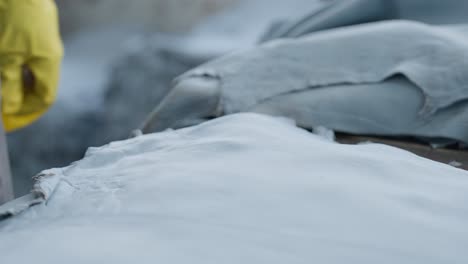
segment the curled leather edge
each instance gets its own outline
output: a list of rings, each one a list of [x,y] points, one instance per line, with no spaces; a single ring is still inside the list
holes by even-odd
[[[6,203],[0,206],[0,221],[4,220],[8,218],[13,217],[20,214],[30,208],[37,205],[46,203],[51,197],[55,191],[58,185],[63,178],[63,174],[61,169],[52,169],[44,171],[33,177],[34,183],[32,191],[28,194]]]

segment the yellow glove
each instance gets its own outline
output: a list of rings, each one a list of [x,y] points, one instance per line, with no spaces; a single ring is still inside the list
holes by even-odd
[[[59,32],[57,9],[54,0],[0,0],[0,84],[2,104],[2,118],[7,131],[15,130],[30,124],[44,114],[54,101],[56,96],[59,77],[60,62],[63,56],[63,48]],[[34,80],[31,87],[27,87],[23,81],[23,67],[28,68],[32,73]]]

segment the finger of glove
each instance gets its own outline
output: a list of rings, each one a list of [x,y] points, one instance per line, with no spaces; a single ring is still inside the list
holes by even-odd
[[[23,102],[23,94],[22,71],[22,66],[24,63],[24,57],[17,55],[11,55],[3,57],[0,65],[1,85],[2,113],[7,114],[13,114],[17,113],[21,109]]]
[[[61,59],[59,58],[56,59],[51,57],[52,58],[35,58],[28,61],[27,66],[31,71],[33,75],[34,79],[33,87],[34,93],[42,101],[45,106],[49,106],[55,101],[57,93],[60,73],[60,65]]]

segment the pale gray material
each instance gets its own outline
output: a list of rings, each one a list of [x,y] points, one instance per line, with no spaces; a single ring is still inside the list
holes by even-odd
[[[434,24],[445,24],[464,23],[468,22],[468,18],[466,14],[468,11],[468,1],[452,0],[335,0],[330,2],[319,10],[294,20],[275,25],[261,38],[261,42],[279,38],[296,38],[312,32],[356,24],[392,19],[405,19],[419,21]]]
[[[2,264],[279,264],[466,264],[468,243],[468,172],[422,158],[396,148],[375,144],[350,146],[333,143],[296,128],[290,122],[261,115],[240,114],[221,118],[193,128],[144,136],[91,149],[84,159],[56,175],[63,180],[47,203],[30,209],[18,216],[0,223],[0,255]]]
[[[4,203],[13,199],[13,191],[11,175],[9,162],[7,144],[5,136],[5,132],[3,126],[3,122],[0,116],[0,205]]]
[[[468,1],[464,0],[392,0],[395,2],[395,6],[397,10],[397,14],[399,18],[415,20],[433,24],[447,24],[464,23],[468,22],[468,16],[466,15],[468,11]]]
[[[144,123],[139,129],[144,133],[148,133],[152,131],[158,131],[163,130],[169,127],[179,126],[183,126],[187,124],[188,120],[199,120],[200,118],[209,117],[215,115],[216,110],[219,105],[220,91],[219,86],[220,84],[218,79],[214,78],[194,77],[188,82],[179,82],[162,101],[160,105],[147,117]],[[182,118],[174,120],[175,114]]]
[[[403,74],[420,88],[425,95],[425,105],[421,110],[431,113],[460,101],[468,98],[468,37],[455,30],[406,21],[390,21],[325,31],[299,39],[278,40],[249,50],[232,54],[210,62],[181,76],[179,80],[196,76],[213,76],[221,79],[222,99],[223,108],[226,113],[235,113],[252,107],[262,101],[283,94],[318,87],[348,83],[351,84],[376,83],[398,74]]]
[[[465,26],[447,28],[433,27],[411,22],[387,22],[373,25],[337,30],[303,39],[276,42],[251,50],[230,55],[192,70],[177,79],[172,94],[178,94],[177,98],[166,98],[151,115],[146,124],[146,132],[175,127],[186,119],[200,119],[232,113],[249,111],[290,117],[296,120],[300,126],[308,128],[323,126],[339,131],[360,134],[371,134],[387,136],[408,136],[451,139],[468,143],[468,104],[465,99],[468,95],[468,68],[466,56],[468,45],[463,49]],[[193,94],[203,94],[208,102],[215,102],[220,98],[219,105],[194,103]],[[432,108],[425,116],[420,113],[429,103]],[[164,112],[165,119],[157,117]],[[379,44],[374,47],[368,43]],[[204,86],[204,92],[199,91]]]
[[[6,204],[0,205],[0,221],[20,214],[28,209],[33,206],[36,205],[43,203],[44,201],[43,199],[39,199],[32,193],[30,193],[26,195],[15,199],[5,203]]]
[[[423,95],[417,87],[402,76],[393,78],[382,83],[350,85],[339,85],[287,94],[275,97],[256,106],[250,111],[277,116],[284,116],[294,119],[299,126],[311,129],[317,126],[324,126],[332,130],[356,134],[365,134],[385,136],[411,136],[429,138],[447,138],[468,143],[468,101],[464,101],[439,111],[429,118],[421,117],[418,112],[423,103]]]
[[[53,169],[44,171],[33,178],[35,182],[33,188],[30,193],[26,195],[6,203],[0,206],[0,221],[7,218],[18,215],[30,208],[34,206],[39,204],[46,203],[53,195],[63,179],[61,176],[66,168],[61,169]]]
[[[424,101],[424,97],[419,88],[402,76],[397,76],[380,83],[350,85],[345,84],[306,90],[279,95],[264,101],[244,111],[286,117],[295,120],[300,127],[311,129],[318,127],[325,127],[340,132],[384,136],[409,136],[420,138],[430,142],[441,139],[449,139],[461,142],[468,143],[468,101],[463,101],[443,109],[428,117],[419,115],[419,111]],[[205,86],[201,85],[200,78],[188,78],[175,87],[172,93],[179,96],[165,99],[148,118],[141,130],[145,133],[163,130],[167,128],[178,128],[203,122],[208,118],[221,115],[221,110],[212,104],[219,98],[219,91],[215,89],[213,80],[206,82]],[[202,99],[199,95],[205,96],[206,104],[199,103]]]
[[[262,37],[260,41],[265,41],[280,38],[286,38],[299,37],[307,33],[355,24],[377,21],[387,19],[397,18],[395,3],[391,0],[343,0],[341,1],[332,1],[319,10],[289,23],[285,23],[281,26],[269,32]]]

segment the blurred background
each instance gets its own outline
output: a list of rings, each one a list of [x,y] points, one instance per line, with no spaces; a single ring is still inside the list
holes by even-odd
[[[104,28],[110,26],[128,27],[131,26],[143,28],[149,31],[174,32],[185,32],[191,30],[193,26],[208,16],[236,2],[236,0],[136,0],[132,1],[118,0],[56,0],[57,4],[60,10],[62,30],[65,36],[69,35],[74,32],[91,29],[98,27]]]
[[[205,61],[235,49],[244,48],[254,44],[272,23],[308,13],[319,5],[319,0],[298,0],[282,1],[258,0],[56,0],[60,14],[62,36],[66,51],[62,69],[58,100],[51,110],[41,119],[32,126],[8,135],[9,149],[17,196],[25,194],[31,189],[32,177],[44,169],[68,166],[71,162],[81,159],[89,146],[100,146],[113,141],[127,138],[132,130],[136,128],[167,92],[173,78]]]

